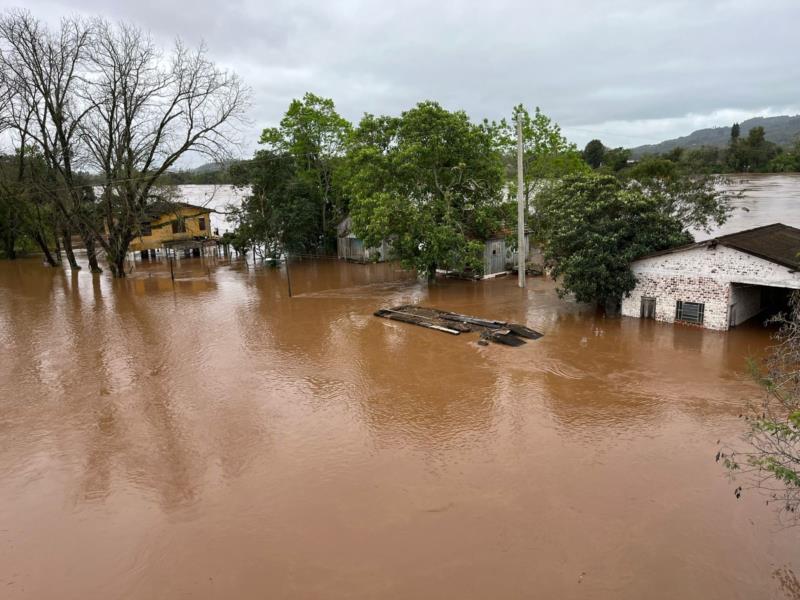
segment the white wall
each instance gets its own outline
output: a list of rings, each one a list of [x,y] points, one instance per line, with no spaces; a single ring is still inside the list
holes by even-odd
[[[730,304],[735,301],[732,297],[731,284],[738,283],[800,289],[800,274],[791,272],[785,267],[724,246],[712,248],[696,247],[682,251],[639,260],[633,263],[632,268],[638,283],[628,298],[623,299],[622,315],[639,318],[641,298],[647,296],[656,298],[656,320],[674,322],[677,300],[705,303],[705,315],[704,324],[707,328],[723,330],[728,329],[728,313]],[[742,299],[747,301],[746,310],[752,310],[753,295]]]
[[[758,286],[744,285],[739,285],[733,284],[731,290],[731,324],[735,326],[742,323],[758,314],[762,308],[762,288]]]

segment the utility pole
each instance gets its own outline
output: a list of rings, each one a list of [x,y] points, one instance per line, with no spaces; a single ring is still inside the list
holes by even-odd
[[[524,186],[523,167],[523,148],[522,125],[521,115],[518,115],[517,122],[517,183],[518,187],[517,191],[518,215],[518,284],[520,288],[525,288],[526,284],[526,260],[525,227],[525,211],[523,191]]]

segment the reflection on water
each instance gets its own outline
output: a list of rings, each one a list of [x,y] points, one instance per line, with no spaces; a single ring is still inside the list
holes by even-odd
[[[736,439],[741,405],[759,393],[744,373],[745,358],[762,354],[771,333],[755,322],[726,334],[660,323],[607,319],[586,307],[557,299],[552,283],[537,278],[522,292],[511,278],[485,282],[443,281],[429,287],[391,265],[351,265],[328,260],[293,263],[291,300],[284,270],[223,261],[182,259],[173,282],[167,262],[139,263],[128,280],[42,268],[35,259],[0,264],[0,583],[4,598],[434,597],[751,598],[791,592],[799,551],[792,531],[776,531],[774,515],[752,494],[737,502],[713,458],[718,438]],[[473,335],[454,337],[370,316],[377,307],[411,302],[527,323],[547,335],[520,348],[479,347]]]

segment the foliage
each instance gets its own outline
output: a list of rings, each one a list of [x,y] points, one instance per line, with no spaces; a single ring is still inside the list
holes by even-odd
[[[594,169],[598,169],[603,164],[605,156],[605,147],[599,139],[594,139],[587,143],[583,152],[583,159],[588,165]]]
[[[521,123],[523,146],[523,197],[527,207],[534,193],[546,182],[561,178],[568,174],[588,171],[588,167],[577,148],[564,137],[559,126],[536,107],[533,115],[521,104],[514,107],[510,124],[501,121],[502,135],[500,140],[507,155],[515,157],[510,162],[512,166],[510,171],[509,194],[512,198],[516,195],[517,177],[517,126]]]
[[[780,510],[790,514],[795,524],[800,503],[800,296],[796,291],[792,298],[788,314],[778,316],[776,320],[781,326],[775,337],[775,343],[761,366],[752,365],[753,372],[764,391],[762,399],[743,416],[748,426],[745,438],[748,449],[741,452],[725,446],[717,455],[717,461],[721,460],[732,475],[744,481],[744,485],[769,494],[768,502],[777,505]],[[734,491],[738,498],[744,486],[740,486]]]
[[[391,240],[394,255],[407,267],[432,276],[437,268],[481,272],[483,239],[502,225],[503,164],[496,136],[490,127],[473,124],[463,111],[450,112],[434,102],[426,101],[403,113],[399,118],[365,115],[353,136],[348,156],[349,185],[347,190],[351,196],[351,213],[354,232],[369,246],[377,246],[384,240]]]
[[[240,206],[228,206],[228,220],[236,226],[231,242],[237,251],[254,248],[265,256],[276,259],[286,252],[299,253],[310,252],[319,245],[321,234],[316,204],[313,197],[313,190],[309,190],[304,179],[297,176],[297,166],[293,156],[264,150],[257,152],[253,160],[240,163],[230,169],[234,180],[251,186],[252,193],[241,201]]]
[[[278,128],[268,128],[263,131],[260,141],[270,152],[292,156],[295,163],[295,176],[310,195],[307,199],[317,205],[317,211],[320,216],[319,225],[319,234],[324,246],[330,249],[335,238],[335,226],[347,213],[346,197],[342,193],[342,183],[338,173],[352,127],[350,123],[336,112],[333,100],[306,93],[302,99],[293,99]]]
[[[766,171],[771,160],[777,156],[780,151],[777,145],[766,140],[764,127],[754,127],[748,131],[747,137],[743,139],[732,136],[731,143],[728,151],[727,162],[730,168],[735,172],[761,172]]]
[[[686,228],[723,220],[726,213],[723,202],[712,188],[703,187],[697,189],[682,179],[663,179],[623,180],[615,176],[591,173],[572,175],[538,194],[535,202],[538,218],[536,234],[542,244],[545,260],[550,265],[553,278],[559,281],[559,294],[572,293],[579,302],[595,302],[611,312],[615,311],[621,299],[635,287],[636,281],[630,267],[632,261],[643,255],[693,241]]]

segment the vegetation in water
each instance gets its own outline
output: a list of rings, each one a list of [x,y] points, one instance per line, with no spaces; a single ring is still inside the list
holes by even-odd
[[[669,171],[643,169],[626,177],[597,173],[581,173],[568,176],[545,188],[535,197],[534,231],[552,275],[558,282],[560,295],[571,293],[578,301],[596,303],[612,314],[618,310],[621,299],[635,287],[636,280],[631,268],[632,260],[647,254],[693,241],[687,230],[691,228],[704,228],[724,222],[729,210],[725,195],[718,191],[712,179],[690,179]]]
[[[798,509],[800,509],[800,294],[794,293],[788,313],[775,318],[781,327],[774,338],[775,342],[763,364],[751,364],[752,372],[764,391],[760,401],[753,403],[742,417],[748,426],[744,440],[746,447],[742,450],[726,446],[715,456],[741,484],[733,491],[738,498],[746,487],[768,494],[768,501],[789,517],[793,524],[797,522]]]

